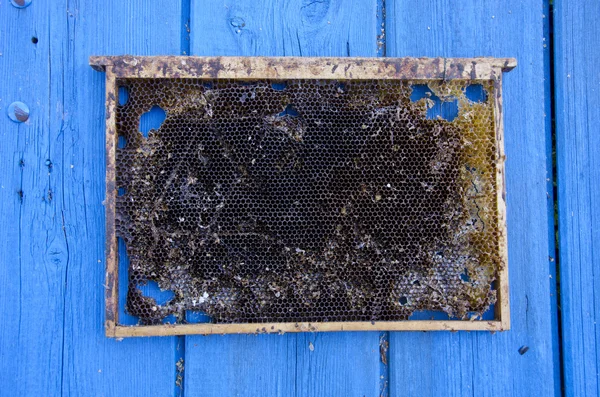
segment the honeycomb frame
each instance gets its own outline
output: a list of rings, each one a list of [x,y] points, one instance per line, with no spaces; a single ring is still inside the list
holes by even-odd
[[[106,306],[105,329],[108,337],[228,333],[272,333],[320,331],[411,330],[415,331],[456,330],[504,331],[510,328],[504,168],[504,140],[502,110],[502,73],[516,67],[516,60],[509,58],[377,58],[212,57],[162,56],[152,57],[122,56],[90,57],[90,64],[94,69],[106,72],[106,289],[105,298]],[[493,103],[496,159],[495,192],[496,198],[495,219],[498,232],[496,244],[501,264],[497,269],[495,290],[494,319],[370,321],[342,321],[300,322],[160,324],[127,326],[119,323],[118,315],[119,311],[119,264],[116,225],[117,193],[116,157],[118,136],[117,131],[118,79],[154,79],[234,80],[247,81],[266,80],[270,81],[309,80],[359,81],[364,80],[397,80],[434,86],[454,81],[474,82],[488,84],[490,99]]]

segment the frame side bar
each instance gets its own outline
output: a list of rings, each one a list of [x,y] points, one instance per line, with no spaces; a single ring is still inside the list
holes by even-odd
[[[117,144],[116,121],[116,114],[115,112],[117,103],[116,78],[111,68],[106,68],[106,121],[106,197],[105,201],[106,237],[106,279],[105,288],[106,310],[105,327],[107,336],[115,336],[115,328],[118,323],[118,249],[116,234],[116,149]]]
[[[503,329],[510,329],[509,283],[508,272],[508,254],[506,212],[507,214],[506,203],[505,160],[504,141],[503,115],[502,108],[502,77],[494,82],[494,92],[495,98],[494,111],[497,153],[497,158],[496,179],[498,226],[500,233],[498,237],[498,247],[502,262],[501,267],[498,273],[498,300],[496,313],[496,317],[501,321]]]

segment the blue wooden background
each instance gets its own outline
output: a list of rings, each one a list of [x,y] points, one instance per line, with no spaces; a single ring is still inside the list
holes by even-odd
[[[149,0],[114,1],[74,0],[55,1],[33,0],[28,8],[18,9],[8,0],[0,0],[0,310],[0,396],[425,396],[600,395],[600,329],[595,322],[600,318],[600,231],[600,68],[600,2],[583,0],[542,0]],[[326,333],[173,337],[118,340],[103,337],[104,228],[104,76],[88,67],[89,55],[167,55],[424,56],[482,56],[517,57],[520,66],[505,76],[504,93],[512,330],[502,333]],[[9,103],[22,100],[32,111],[27,123],[14,123],[6,116]]]

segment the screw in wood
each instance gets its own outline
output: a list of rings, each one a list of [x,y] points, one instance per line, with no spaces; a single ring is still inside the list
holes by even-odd
[[[7,110],[8,117],[13,121],[18,123],[27,121],[29,117],[30,111],[27,105],[21,102],[16,101],[10,104]]]
[[[19,8],[25,8],[29,6],[31,4],[32,0],[10,0],[11,3],[14,7]]]

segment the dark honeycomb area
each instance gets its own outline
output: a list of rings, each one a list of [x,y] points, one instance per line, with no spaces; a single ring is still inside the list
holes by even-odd
[[[116,212],[117,236],[124,240],[130,263],[126,310],[145,324],[160,323],[169,316],[186,323],[186,311],[203,313],[214,323],[313,322],[350,321],[396,321],[409,319],[414,312],[443,311],[452,319],[478,319],[495,303],[494,281],[502,264],[499,245],[496,180],[497,155],[492,83],[484,81],[340,81],[320,80],[258,81],[175,79],[118,79],[120,98],[117,116],[118,147],[116,158],[118,195]],[[140,131],[140,117],[157,105],[167,114],[163,124],[145,134]],[[174,297],[162,305],[142,293],[142,287],[152,280]],[[452,121],[430,116],[432,109],[454,103],[458,110]],[[468,99],[467,92],[476,86],[485,93],[479,100]],[[416,86],[428,88],[422,97],[415,99]]]

